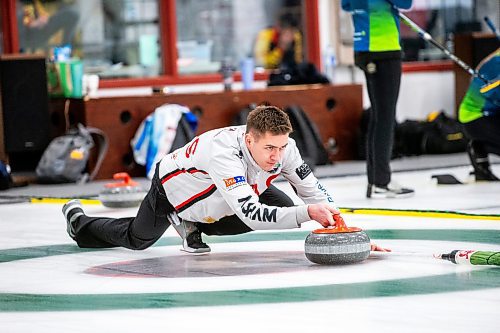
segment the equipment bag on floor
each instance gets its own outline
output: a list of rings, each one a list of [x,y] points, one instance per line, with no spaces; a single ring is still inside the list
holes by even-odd
[[[56,138],[52,140],[44,152],[37,166],[36,170],[37,178],[40,183],[60,183],[83,182],[93,179],[98,172],[108,148],[108,141],[106,135],[100,129],[88,127],[78,124],[76,128],[71,129],[64,135]],[[94,146],[98,148],[97,157],[97,162],[89,176],[85,171],[91,151]],[[94,138],[98,141],[95,146]]]
[[[324,146],[315,123],[311,120],[301,107],[297,105],[290,105],[283,110],[288,114],[293,130],[293,131],[289,136],[294,139],[304,161],[312,168],[317,165],[324,165],[329,163],[328,154]]]
[[[397,125],[395,131],[394,152],[396,156],[407,156],[427,154],[443,154],[465,152],[468,140],[465,135],[461,124],[455,119],[448,116],[442,111],[429,114],[427,121],[423,121],[407,120]]]
[[[297,105],[290,105],[282,110],[289,116],[293,131],[289,136],[294,139],[304,161],[306,163],[313,169],[316,165],[324,165],[330,163],[328,156],[328,153],[323,144],[318,130],[315,123],[311,120],[301,107]],[[233,125],[245,125],[248,114],[256,107],[256,104],[251,104],[239,110],[241,111],[233,118]]]

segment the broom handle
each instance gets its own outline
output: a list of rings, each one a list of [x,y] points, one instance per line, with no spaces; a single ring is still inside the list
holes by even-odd
[[[488,80],[487,80],[475,70],[468,65],[463,61],[443,46],[433,39],[431,35],[420,27],[414,22],[404,14],[400,12],[397,8],[394,7],[398,12],[399,17],[413,30],[419,34],[424,40],[429,42],[439,49],[447,56],[458,65],[472,76],[480,78],[484,83],[488,84]]]
[[[500,252],[488,251],[462,250],[454,250],[449,253],[437,254],[432,255],[428,253],[414,252],[408,252],[396,251],[392,252],[380,253],[378,255],[388,256],[390,257],[394,256],[411,257],[433,258],[440,259],[450,261],[455,264],[462,265],[479,265],[500,266]]]
[[[489,18],[488,16],[485,16],[484,19],[486,23],[488,26],[496,36],[499,41],[500,41],[500,34],[499,32],[493,23]]]

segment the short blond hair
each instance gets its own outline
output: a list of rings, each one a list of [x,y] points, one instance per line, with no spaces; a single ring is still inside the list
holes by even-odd
[[[290,134],[293,130],[288,115],[281,109],[275,106],[270,106],[262,105],[257,107],[250,112],[247,118],[246,133],[253,132],[258,135],[263,135],[268,132],[274,135]]]

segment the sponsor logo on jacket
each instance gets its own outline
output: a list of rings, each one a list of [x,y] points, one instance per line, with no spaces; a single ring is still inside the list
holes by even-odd
[[[301,166],[296,169],[296,173],[301,180],[304,180],[308,175],[312,173],[312,171],[308,165],[304,162]]]
[[[277,217],[277,208],[267,208],[257,207],[256,203],[250,202],[251,196],[247,196],[247,197],[239,199],[238,200],[239,203],[242,203],[241,208],[243,214],[248,218],[255,221],[266,222],[272,222],[276,223]]]
[[[224,182],[227,190],[230,190],[242,185],[247,182],[244,176],[234,176],[236,177],[226,178],[228,179],[223,179]]]

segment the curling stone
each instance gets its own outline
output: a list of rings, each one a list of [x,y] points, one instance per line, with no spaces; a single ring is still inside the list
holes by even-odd
[[[305,241],[305,254],[308,260],[314,263],[326,265],[334,265],[355,263],[363,261],[369,256],[371,247],[370,243],[370,239],[366,233],[359,228],[346,226],[342,218],[338,213],[333,216],[337,224],[333,227],[314,230],[308,235]]]
[[[125,208],[138,206],[142,201],[146,194],[146,192],[140,187],[138,183],[132,180],[128,173],[117,173],[112,176],[117,180],[123,180],[120,182],[106,183],[103,190],[99,195],[99,199],[104,206],[114,208]]]

